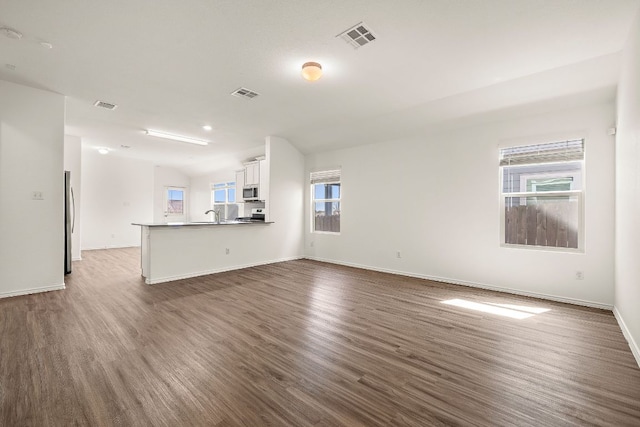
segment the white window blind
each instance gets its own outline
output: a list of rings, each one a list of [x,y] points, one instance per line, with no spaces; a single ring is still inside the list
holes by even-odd
[[[505,148],[500,150],[500,166],[524,165],[546,163],[573,161],[577,161],[584,160],[584,139],[565,141],[524,146]]]
[[[324,183],[340,183],[341,171],[339,168],[334,170],[330,170],[314,172],[311,172],[310,176],[311,184]]]

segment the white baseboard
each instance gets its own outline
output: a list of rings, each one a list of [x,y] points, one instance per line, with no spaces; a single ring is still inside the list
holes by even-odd
[[[638,365],[640,368],[640,348],[634,339],[631,333],[623,319],[621,314],[614,305],[613,313],[631,350]]]
[[[262,262],[247,264],[224,267],[214,269],[191,273],[184,274],[151,279],[145,277],[145,283],[151,285],[162,283],[190,278],[203,276],[212,274],[241,269],[276,263],[296,260],[304,258],[303,256],[296,256],[294,257],[288,257],[275,260],[271,260]]]
[[[5,292],[0,292],[0,298],[5,298],[24,295],[32,294],[51,291],[60,290],[65,290],[65,283],[60,284],[42,287],[36,288],[24,289],[15,291]]]
[[[507,293],[572,304],[608,310],[612,310],[613,306],[608,304],[572,298],[519,290],[520,289],[507,288],[475,282],[464,281],[448,278],[439,277],[394,270],[353,263],[339,261],[317,257],[305,256],[306,259],[358,268],[386,273],[429,280],[433,281],[484,289]]]
[[[133,244],[128,244],[126,245],[111,245],[96,247],[84,247],[83,246],[82,251],[100,250],[109,249],[116,249],[127,248],[138,247],[142,246],[139,244],[131,245]]]
[[[81,261],[82,259],[82,257],[80,256],[78,257],[72,257],[72,261]]]

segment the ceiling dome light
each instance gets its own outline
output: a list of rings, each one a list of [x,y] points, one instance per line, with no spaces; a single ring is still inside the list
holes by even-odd
[[[212,130],[212,126],[210,125],[203,125],[202,128],[206,131],[210,131]]]
[[[148,129],[150,130],[146,130],[146,134],[150,136],[158,137],[167,139],[189,143],[206,146],[210,142],[208,141],[202,140],[181,135],[171,134],[164,132]]]
[[[302,77],[308,81],[316,81],[322,77],[322,67],[320,63],[314,62],[306,62],[302,67]]]
[[[102,147],[98,149],[98,151],[100,154],[105,155],[109,153],[109,149],[104,147]]]

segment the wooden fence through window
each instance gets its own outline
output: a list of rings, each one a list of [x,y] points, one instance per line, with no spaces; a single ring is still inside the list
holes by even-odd
[[[505,208],[505,243],[527,245],[572,248],[578,248],[578,204],[574,202],[559,201],[557,202],[530,203],[526,205],[509,207]]]
[[[336,232],[340,232],[340,214],[334,215],[315,215],[315,226],[314,230],[317,231]]]

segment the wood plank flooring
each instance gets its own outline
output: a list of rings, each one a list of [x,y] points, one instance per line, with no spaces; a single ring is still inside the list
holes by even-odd
[[[140,275],[138,249],[84,251],[82,261],[75,263],[66,290],[0,300],[0,426],[9,426],[427,426],[570,426],[575,425],[640,426],[640,371],[611,312],[302,260],[275,264],[152,286],[145,285]],[[453,299],[489,304],[509,304],[518,312],[534,308],[550,310],[522,320],[441,303]]]

